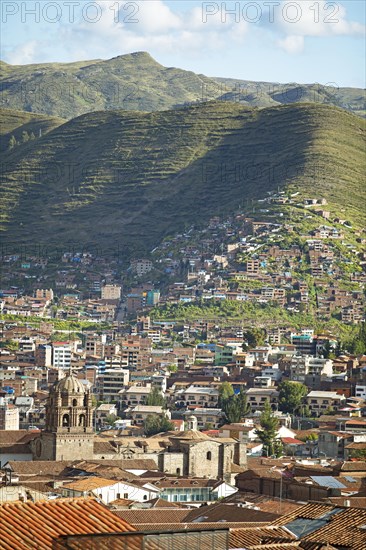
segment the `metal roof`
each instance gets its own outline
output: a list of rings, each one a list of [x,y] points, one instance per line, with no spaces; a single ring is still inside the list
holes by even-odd
[[[313,481],[319,485],[324,487],[333,488],[346,489],[346,486],[344,485],[339,481],[335,478],[331,476],[310,476],[310,477]]]

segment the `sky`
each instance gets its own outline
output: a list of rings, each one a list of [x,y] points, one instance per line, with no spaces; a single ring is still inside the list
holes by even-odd
[[[325,0],[286,0],[228,1],[134,0],[55,0],[1,0],[1,59],[12,64],[22,64],[52,62],[68,62],[92,59],[106,59],[136,51],[148,51],[161,65],[177,67],[212,76],[231,77],[235,79],[278,82],[320,83],[335,86],[366,87],[365,36],[365,19],[366,3],[362,0],[345,0],[333,2]]]

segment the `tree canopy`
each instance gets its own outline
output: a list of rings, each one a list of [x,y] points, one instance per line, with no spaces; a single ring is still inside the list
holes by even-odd
[[[163,395],[157,387],[153,387],[151,391],[147,398],[146,403],[146,405],[153,406],[160,406],[165,407],[166,405],[166,401]]]
[[[174,424],[164,415],[160,416],[156,415],[148,415],[145,421],[144,426],[144,432],[146,436],[151,436],[160,433],[168,431],[174,430]]]
[[[240,422],[243,417],[250,412],[250,406],[248,405],[246,396],[242,388],[239,393],[235,394],[232,386],[229,382],[224,382],[220,389],[221,393],[219,399],[219,405],[223,411],[225,415],[226,419],[228,423],[236,423]],[[222,386],[224,386],[223,390]]]
[[[280,456],[282,452],[282,444],[280,440],[277,436],[279,425],[279,420],[274,415],[269,402],[268,399],[265,403],[264,409],[260,417],[260,423],[261,429],[256,429],[256,434],[262,443],[263,445],[263,456]]]
[[[282,412],[287,413],[295,413],[296,409],[300,409],[299,408],[303,402],[304,397],[308,394],[308,388],[303,384],[298,382],[288,381],[283,381],[279,386],[279,408]]]

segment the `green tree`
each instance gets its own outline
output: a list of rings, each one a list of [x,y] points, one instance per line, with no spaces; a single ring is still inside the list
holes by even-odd
[[[284,381],[279,386],[279,409],[286,413],[294,413],[299,408],[308,392],[307,388],[303,383],[288,381]]]
[[[160,416],[154,415],[148,415],[145,421],[144,426],[144,432],[146,436],[151,436],[160,433],[174,430],[174,424],[164,415]]]
[[[153,387],[151,391],[147,398],[146,403],[146,405],[153,406],[158,406],[165,407],[166,405],[166,401],[163,395],[157,387]]]
[[[35,140],[36,138],[34,132],[31,132],[29,136],[30,141],[31,140]]]
[[[21,140],[23,144],[24,143],[25,143],[29,141],[30,137],[27,131],[23,131],[22,134]]]
[[[236,395],[232,395],[232,396],[228,398],[223,402],[222,409],[227,419],[228,423],[237,423],[241,421],[241,405],[240,401]]]
[[[248,402],[247,401],[247,397],[243,389],[241,388],[239,393],[237,397],[239,401],[240,405],[241,415],[243,417],[247,415],[251,412],[251,408]]]
[[[221,407],[225,415],[226,419],[228,423],[237,423],[241,421],[243,416],[247,415],[250,411],[250,407],[247,401],[245,392],[241,389],[239,393],[237,394],[232,393],[232,394],[225,398],[220,398]],[[227,395],[231,393],[231,391],[228,386],[223,392]],[[230,385],[232,390],[231,383]]]
[[[178,371],[178,369],[177,365],[173,364],[172,364],[168,366],[167,369],[170,373],[174,373]]]
[[[244,343],[243,344],[243,350],[245,351],[250,348],[254,348],[258,346],[263,345],[266,337],[266,333],[265,329],[259,328],[254,327],[254,328],[246,330],[243,334]]]
[[[10,139],[9,140],[8,146],[8,150],[12,150],[17,144],[17,141],[14,135],[11,135]]]
[[[223,382],[219,388],[219,397],[218,402],[219,408],[223,408],[224,402],[234,395],[234,390],[232,385],[228,382]]]
[[[8,339],[0,343],[0,347],[3,348],[4,348],[10,351],[17,351],[19,348],[19,344],[17,341],[10,339]]]
[[[116,415],[114,414],[110,414],[106,416],[105,420],[105,424],[112,426],[114,425],[117,419],[119,419],[120,418]]]
[[[260,423],[261,429],[256,429],[256,434],[262,443],[263,445],[263,456],[271,456],[273,455],[280,456],[282,450],[281,446],[281,442],[277,439],[277,433],[279,425],[279,421],[274,415],[269,402],[268,399],[265,403],[264,409],[260,417]]]

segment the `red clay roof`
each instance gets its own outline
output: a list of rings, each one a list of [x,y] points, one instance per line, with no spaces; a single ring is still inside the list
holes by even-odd
[[[5,550],[52,550],[53,540],[61,535],[124,532],[136,531],[135,529],[125,521],[119,518],[94,499],[58,499],[60,500],[19,503],[5,503],[0,506],[0,522],[1,526],[0,549]]]

